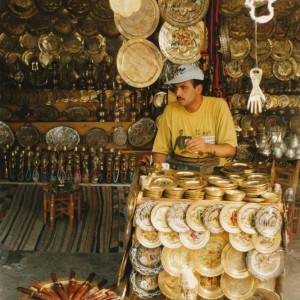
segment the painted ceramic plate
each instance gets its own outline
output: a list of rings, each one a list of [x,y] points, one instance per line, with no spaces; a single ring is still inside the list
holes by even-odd
[[[222,297],[224,294],[221,288],[220,283],[220,276],[214,276],[212,277],[202,276],[200,274],[198,282],[199,283],[198,290],[198,295],[201,296],[201,299],[223,299],[223,297]]]
[[[157,201],[151,200],[147,201],[146,201],[139,205],[136,210],[135,215],[136,224],[142,229],[146,231],[151,231],[155,230],[155,229],[151,222],[150,215],[151,217],[151,212],[153,208],[157,203]]]
[[[146,231],[142,229],[138,226],[136,226],[135,231],[136,236],[138,241],[145,247],[150,248],[155,248],[161,245],[161,241],[159,239],[158,235],[158,231],[154,230],[155,231]]]
[[[224,239],[217,237],[211,237],[204,247],[200,249],[192,251],[193,265],[195,270],[204,276],[216,276],[222,274],[224,271],[221,262],[221,255],[223,250],[227,243]]]
[[[210,206],[205,210],[204,215],[204,224],[206,228],[206,229],[210,230],[210,232],[215,234],[219,233],[224,232],[224,230],[220,222],[219,217],[220,213],[224,206],[223,204],[215,204]]]
[[[256,214],[255,217],[255,226],[258,233],[264,236],[268,237],[272,237],[276,235],[281,229],[282,223],[282,217],[278,209],[274,207],[270,206],[269,206],[261,208]]]
[[[174,231],[170,231],[172,232],[159,232],[159,238],[162,244],[166,247],[171,249],[175,249],[179,248],[183,245],[181,241],[178,233]]]
[[[269,289],[258,287],[255,291],[253,295],[252,296],[251,300],[260,300],[264,299],[269,300],[280,300],[281,298],[278,294],[273,291]]]
[[[255,224],[255,216],[257,212],[261,207],[259,204],[255,203],[248,203],[241,207],[239,211],[238,210],[237,220],[238,224],[242,231],[246,233],[252,234],[256,233]]]
[[[277,250],[271,253],[261,253],[255,249],[248,252],[247,257],[247,267],[249,272],[255,277],[260,280],[269,280],[278,277],[283,271],[285,262],[284,251],[282,250]]]
[[[189,204],[184,202],[177,202],[179,203],[174,203],[167,212],[166,216],[169,227],[174,231],[180,233],[189,231],[189,227],[186,222],[186,212],[189,206]]]
[[[237,233],[229,233],[229,240],[232,246],[237,250],[242,252],[246,252],[252,250],[254,247],[252,239],[252,235],[244,232],[241,232]]]
[[[253,244],[256,250],[257,250],[262,253],[270,253],[276,251],[280,247],[282,239],[281,235],[281,231],[280,231],[273,237],[267,237],[257,234],[253,234],[252,237]]]
[[[224,270],[227,274],[234,278],[244,278],[249,276],[250,275],[247,269],[245,258],[246,258],[245,253],[239,251],[232,247],[232,246],[229,242],[225,247],[222,252],[221,258],[221,262]]]
[[[162,271],[163,268],[161,262],[161,254],[162,252],[160,247],[150,249],[141,245],[140,243],[136,242],[137,243],[133,244],[131,248],[129,253],[129,257],[134,269],[143,275],[158,275],[160,271]]]
[[[199,249],[205,246],[208,241],[210,237],[210,231],[208,230],[200,232],[197,232],[193,230],[189,230],[189,231],[182,233],[179,234],[180,240],[185,247],[192,250]]]
[[[165,247],[163,249],[161,255],[161,260],[164,270],[166,271],[173,276],[178,277],[179,277],[182,271],[188,268],[192,267],[192,259],[190,250],[183,246],[177,249],[172,249]]]
[[[203,219],[204,219],[204,213],[206,209],[210,204],[206,201],[201,200],[195,202],[191,204],[186,213],[186,221],[189,227],[194,230],[199,232],[200,231],[204,231],[206,230]]]
[[[239,209],[244,205],[241,203],[238,202],[234,203],[230,203],[225,205],[222,209],[220,213],[219,219],[221,224],[225,231],[233,233],[237,233],[241,231],[241,230],[238,225],[237,218],[238,213]]]
[[[158,231],[166,233],[172,231],[167,222],[166,217],[167,212],[169,209],[173,204],[172,202],[161,202],[159,203],[158,203],[152,208],[151,213],[151,222],[152,224]]]

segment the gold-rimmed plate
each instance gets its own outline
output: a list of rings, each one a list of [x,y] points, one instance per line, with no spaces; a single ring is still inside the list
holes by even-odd
[[[141,88],[149,86],[155,82],[159,77],[161,73],[163,65],[162,55],[159,50],[155,45],[155,44],[145,39],[139,38],[135,38],[129,40],[122,45],[117,55],[117,68],[120,75],[125,82],[134,87]],[[148,70],[145,74],[144,70]]]
[[[190,189],[202,189],[207,185],[207,181],[205,181],[200,179],[196,179],[194,180],[182,180],[178,181],[178,185],[183,188]]]
[[[203,298],[200,299],[223,299],[223,297],[222,297],[224,294],[221,288],[220,283],[220,276],[215,276],[209,277],[200,275],[199,277],[198,284],[199,282],[198,291],[198,295]]]
[[[258,287],[255,291],[252,297],[252,299],[259,299],[276,300],[281,300],[281,297],[275,292],[269,289],[264,288],[260,287]]]
[[[85,136],[85,142],[88,147],[96,149],[103,148],[105,148],[107,145],[109,141],[109,138],[105,130],[101,128],[93,128],[89,130]]]
[[[210,232],[215,234],[224,232],[224,230],[222,226],[221,225],[219,217],[221,211],[224,206],[223,204],[214,204],[212,205],[211,205],[207,208],[206,209],[204,213],[204,224],[206,228],[206,229],[210,230]]]
[[[247,269],[245,258],[246,258],[245,253],[239,251],[232,247],[232,246],[229,242],[225,247],[222,252],[221,258],[221,262],[224,270],[227,274],[234,278],[244,278],[249,276],[250,275]]]
[[[206,201],[201,200],[195,202],[191,204],[186,213],[186,221],[189,227],[194,230],[197,231],[204,231],[206,230],[204,224],[203,217],[204,219],[204,213],[206,209],[210,204]]]
[[[237,220],[238,224],[242,231],[249,234],[255,234],[256,232],[254,219],[257,212],[261,207],[259,204],[255,203],[248,203],[241,207],[239,211],[237,216]]]
[[[173,175],[177,180],[186,180],[184,179],[192,180],[196,179],[200,177],[200,173],[196,171],[188,170],[178,170],[174,172]]]
[[[209,241],[207,242],[205,246],[200,249],[194,250],[192,253],[192,259],[195,270],[204,276],[218,276],[224,272],[221,262],[221,258],[222,252],[227,243],[224,239],[217,237],[210,237]]]
[[[224,230],[231,233],[237,233],[241,231],[241,230],[238,225],[237,218],[237,217],[239,210],[243,205],[242,203],[238,202],[233,202],[235,203],[230,203],[225,205],[222,209],[219,216],[220,223]]]
[[[206,245],[210,238],[210,231],[208,230],[197,232],[193,230],[189,230],[189,231],[182,233],[179,234],[180,240],[185,247],[192,250],[200,249]]]
[[[137,238],[137,239],[144,247],[151,248],[155,248],[161,245],[161,241],[159,240],[158,231],[155,230],[151,231],[146,231],[142,229],[138,226],[136,226],[135,230],[135,234]]]
[[[137,208],[135,212],[135,221],[138,226],[142,229],[146,231],[152,231],[156,230],[151,221],[151,212],[153,208],[157,203],[157,201],[153,200],[149,200],[140,204]]]
[[[168,248],[172,249],[176,249],[182,247],[183,245],[181,241],[178,233],[174,231],[169,231],[171,232],[159,232],[159,238],[162,244],[163,245]]]
[[[160,202],[155,205],[151,211],[151,217],[150,215],[152,225],[159,231],[162,232],[170,232],[172,231],[170,227],[168,225],[166,220],[166,216],[167,212],[171,206],[172,204],[171,202],[167,202],[163,201],[165,202]]]
[[[185,247],[183,246],[181,247],[176,249],[172,249],[165,247],[163,249],[161,255],[161,262],[164,269],[166,271],[173,276],[178,277],[179,277],[182,271],[192,267],[192,258],[193,252]]]
[[[257,288],[258,282],[254,277],[250,275],[250,276],[243,278],[235,278],[231,276],[226,273],[224,273],[221,277],[221,287],[226,297],[230,298],[228,299],[242,300],[251,298]]]
[[[237,250],[241,252],[246,252],[253,249],[254,247],[252,239],[252,235],[244,232],[241,232],[237,233],[229,233],[229,240],[232,246]]]
[[[275,251],[279,249],[281,242],[282,238],[281,237],[281,232],[279,232],[273,237],[265,237],[261,235],[257,234],[253,234],[252,237],[252,239],[255,249],[262,253],[270,253]]]
[[[163,271],[159,273],[158,277],[158,281],[159,287],[161,291],[167,298],[172,299],[179,299],[181,295],[181,288],[179,282],[179,277],[176,277],[171,275],[167,272],[165,271]]]
[[[189,204],[185,202],[177,202],[179,203],[174,203],[169,209],[167,212],[166,216],[168,225],[173,231],[180,233],[189,231],[190,229],[186,222],[186,212],[189,206]]]
[[[157,176],[153,177],[150,181],[150,186],[159,186],[163,188],[164,189],[169,188],[173,188],[177,186],[177,181],[174,177],[170,176],[166,176],[162,175],[163,176]]]
[[[173,26],[183,27],[195,24],[202,20],[205,16],[209,6],[209,0],[200,0],[195,3],[193,2],[182,2],[163,0],[159,0],[158,3],[161,15],[164,20],[170,24],[175,25]]]

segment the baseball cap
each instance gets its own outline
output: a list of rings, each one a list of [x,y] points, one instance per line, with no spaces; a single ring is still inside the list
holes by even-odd
[[[178,66],[175,72],[174,78],[166,82],[166,84],[173,84],[189,80],[195,79],[200,80],[204,80],[204,74],[202,70],[197,66],[192,64],[184,64],[179,66]]]

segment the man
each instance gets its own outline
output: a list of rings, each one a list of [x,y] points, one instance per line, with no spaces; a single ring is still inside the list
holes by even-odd
[[[227,160],[224,158],[233,156],[236,152],[237,140],[234,123],[228,105],[223,99],[212,97],[202,96],[204,76],[202,71],[198,66],[190,64],[186,64],[178,67],[175,75],[173,79],[167,82],[167,84],[175,84],[175,93],[177,101],[167,105],[162,116],[152,150],[153,154],[153,160],[161,163],[167,161],[168,156],[175,153],[179,154],[183,150],[178,147],[178,142],[182,136],[187,137],[185,145],[185,150],[189,153],[208,153],[222,158],[220,164],[224,164]]]

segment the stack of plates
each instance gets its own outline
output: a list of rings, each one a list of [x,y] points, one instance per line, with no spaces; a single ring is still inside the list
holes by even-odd
[[[238,190],[228,190],[226,191],[225,192],[225,200],[232,201],[242,201],[244,198],[246,194],[244,191]]]
[[[210,200],[212,200],[221,201],[225,192],[224,191],[224,190],[218,187],[213,186],[209,186],[204,189],[205,191],[205,199]]]
[[[162,187],[158,186],[148,186],[150,187],[145,187],[143,191],[143,196],[146,197],[157,198],[161,198],[164,190]]]
[[[200,173],[196,171],[188,170],[178,170],[174,172],[173,176],[178,180],[188,180],[199,179],[200,177]]]
[[[165,197],[170,198],[180,199],[182,198],[185,191],[185,189],[180,187],[171,187],[173,188],[169,188],[165,189],[165,193],[164,191]]]
[[[178,183],[179,186],[186,189],[202,189],[207,185],[207,181],[206,181],[199,179],[195,179],[191,180],[179,180]]]
[[[253,202],[255,202],[257,198],[268,190],[268,182],[264,180],[247,180],[242,184],[240,186],[240,190],[244,191],[246,193],[245,200],[249,201],[253,200]]]
[[[266,192],[261,195],[261,196],[264,200],[265,202],[272,203],[277,203],[279,200],[279,195],[273,192]]]
[[[205,192],[201,189],[189,189],[185,190],[185,191],[183,195],[183,198],[187,199],[202,200],[204,199]]]
[[[220,179],[216,180],[211,180],[210,183],[215,186],[222,188],[224,190],[229,190],[236,189],[238,188],[238,184],[231,181],[227,179]]]
[[[230,174],[228,175],[227,176],[227,177],[230,181],[239,185],[243,183],[245,179],[242,175],[234,174]]]

